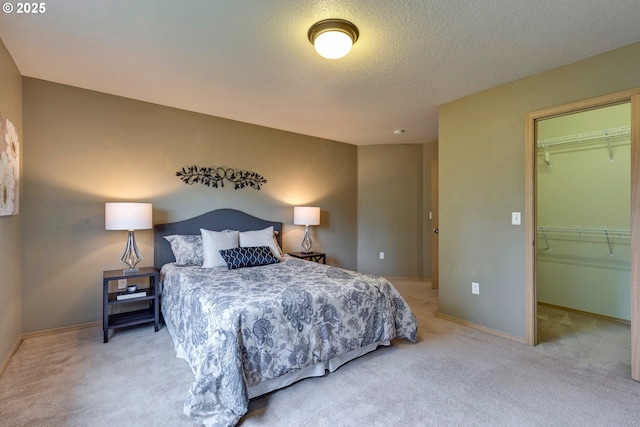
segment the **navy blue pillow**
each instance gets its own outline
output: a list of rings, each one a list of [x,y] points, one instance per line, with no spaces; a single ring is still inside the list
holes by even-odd
[[[278,259],[273,254],[269,246],[256,246],[254,247],[241,247],[219,251],[227,265],[229,270],[247,267],[265,265],[277,263]]]

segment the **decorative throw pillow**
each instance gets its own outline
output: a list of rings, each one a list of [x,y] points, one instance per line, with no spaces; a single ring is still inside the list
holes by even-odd
[[[242,247],[225,250],[221,250],[220,253],[223,259],[224,259],[229,270],[247,267],[266,265],[277,263],[278,259],[272,254],[272,249],[268,246],[255,246],[253,247]]]
[[[271,250],[274,257],[279,261],[282,255],[279,246],[275,237],[273,226],[271,226],[261,230],[245,231],[239,233],[239,247],[245,247],[268,246]]]
[[[204,260],[202,264],[203,268],[211,268],[221,266],[228,266],[222,257],[220,253],[221,250],[236,248],[239,246],[238,231],[229,230],[221,231],[222,232],[201,229],[203,252],[203,256]]]
[[[169,242],[176,261],[176,265],[182,266],[195,265],[203,265],[203,249],[201,235],[171,235],[163,237]]]

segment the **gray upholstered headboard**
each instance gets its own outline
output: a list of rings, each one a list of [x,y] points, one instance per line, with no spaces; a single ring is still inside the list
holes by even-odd
[[[279,244],[282,248],[282,222],[276,222],[261,219],[234,209],[218,209],[193,218],[171,223],[154,225],[154,266],[159,269],[165,264],[170,262],[174,262],[175,258],[172,251],[169,243],[163,236],[176,234],[187,235],[200,235],[200,228],[216,231],[222,231],[228,229],[241,231],[258,230],[273,226]]]

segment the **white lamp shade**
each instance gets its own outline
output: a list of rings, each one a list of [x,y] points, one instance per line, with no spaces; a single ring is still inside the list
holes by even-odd
[[[152,203],[105,203],[105,230],[135,230],[148,229],[152,228]]]
[[[294,207],[294,225],[320,225],[320,207]]]
[[[337,59],[343,57],[349,53],[353,44],[352,38],[347,34],[341,31],[326,31],[317,36],[314,42],[314,46],[318,54],[328,59]]]

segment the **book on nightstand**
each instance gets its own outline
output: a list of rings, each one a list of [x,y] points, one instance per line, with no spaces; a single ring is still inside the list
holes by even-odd
[[[139,291],[131,293],[125,292],[117,295],[117,300],[123,300],[127,299],[136,298],[147,296],[147,294],[146,290],[141,290],[143,291]]]

